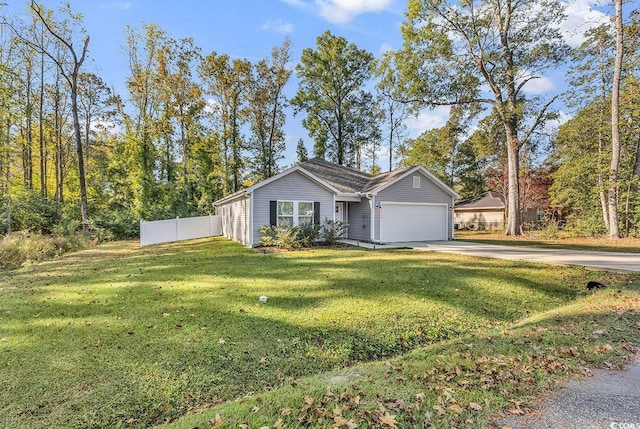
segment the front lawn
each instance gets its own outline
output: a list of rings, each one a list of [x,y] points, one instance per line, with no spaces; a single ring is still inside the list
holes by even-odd
[[[31,428],[60,427],[147,427],[190,415],[178,424],[184,427],[295,426],[331,426],[338,423],[335,404],[344,407],[345,426],[389,419],[405,422],[428,417],[483,425],[485,416],[478,410],[467,417],[467,402],[458,413],[458,395],[441,389],[467,390],[480,409],[497,410],[506,405],[497,373],[529,365],[531,374],[516,383],[523,398],[547,384],[537,381],[548,364],[545,341],[569,350],[573,341],[582,345],[566,354],[559,373],[578,372],[582,362],[620,363],[626,349],[637,345],[638,314],[630,310],[638,307],[638,276],[586,272],[580,268],[554,267],[413,251],[375,252],[352,248],[312,250],[265,255],[220,238],[139,249],[135,242],[113,243],[0,275],[0,427]],[[591,297],[583,288],[587,279],[598,279],[611,287]],[[480,367],[498,388],[494,393],[474,372]],[[326,417],[316,410],[323,400],[330,411]],[[524,350],[534,356],[529,364],[517,355]],[[405,403],[384,406],[387,397]],[[269,297],[266,305],[258,301],[261,294]]]

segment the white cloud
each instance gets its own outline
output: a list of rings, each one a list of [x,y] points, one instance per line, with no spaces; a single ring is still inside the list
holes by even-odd
[[[567,3],[566,13],[567,17],[560,26],[560,30],[568,44],[573,47],[578,47],[584,40],[584,33],[588,30],[602,24],[610,22],[609,16],[593,8],[597,1],[591,0],[572,0]]]
[[[290,23],[285,22],[280,19],[275,19],[277,20],[272,20],[265,23],[261,28],[263,30],[270,31],[278,33],[291,33],[294,29],[294,25]]]
[[[128,1],[115,0],[110,2],[105,3],[101,3],[100,6],[103,8],[109,9],[128,10],[131,8],[132,3]]]
[[[545,76],[541,76],[530,80],[525,84],[522,90],[528,94],[537,95],[543,94],[547,93],[552,90],[556,87],[555,83],[549,78]]]
[[[372,12],[380,12],[389,8],[393,0],[314,0],[320,9],[320,13],[324,18],[333,23],[347,23],[360,14]]]
[[[378,12],[390,9],[394,0],[279,0],[294,7],[305,10],[313,10],[328,21],[337,24],[344,24],[349,22],[357,16],[365,13]]]
[[[420,112],[417,116],[411,117],[407,120],[406,125],[409,132],[409,138],[416,138],[425,131],[436,128],[440,128],[444,126],[449,118],[450,110],[450,106],[440,106],[432,110],[427,110]]]
[[[297,7],[303,8],[309,6],[304,1],[300,0],[280,0],[283,2],[292,6]]]
[[[543,126],[542,131],[547,134],[552,134],[559,129],[562,125],[574,117],[572,115],[561,110],[559,110],[557,119],[552,119],[545,122]]]

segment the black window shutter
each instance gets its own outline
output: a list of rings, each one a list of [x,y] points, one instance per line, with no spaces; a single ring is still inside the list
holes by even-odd
[[[316,225],[320,225],[320,202],[314,202],[314,224]]]
[[[270,201],[270,225],[272,226],[276,226],[277,224],[277,201]]]

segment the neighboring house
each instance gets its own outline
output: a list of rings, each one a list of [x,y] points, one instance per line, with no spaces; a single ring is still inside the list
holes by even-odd
[[[455,203],[454,214],[454,221],[455,229],[504,229],[506,213],[506,204],[504,196],[500,193],[495,191],[490,191]],[[529,202],[523,211],[522,216],[522,222],[528,224],[529,228],[533,228],[545,221],[549,215],[554,219],[561,220],[561,211],[558,207],[551,210],[547,193],[541,193],[542,196],[547,195],[547,198],[539,197]]]
[[[500,192],[490,191],[485,193],[456,203],[454,211],[455,215],[455,229],[504,229],[505,210],[506,206],[504,197]]]
[[[319,158],[315,158],[283,171],[279,174],[215,202],[216,213],[221,216],[222,235],[247,246],[258,246],[261,240],[260,228],[264,225],[301,225],[309,223],[321,224],[327,220],[348,222],[348,239],[383,243],[426,240],[453,240],[453,202],[460,196],[422,166],[409,167],[382,174],[374,175],[338,165]]]

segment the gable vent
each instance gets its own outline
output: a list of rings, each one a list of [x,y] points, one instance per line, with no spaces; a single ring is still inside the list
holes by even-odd
[[[413,176],[413,188],[420,188],[420,176],[416,175],[417,176]]]

